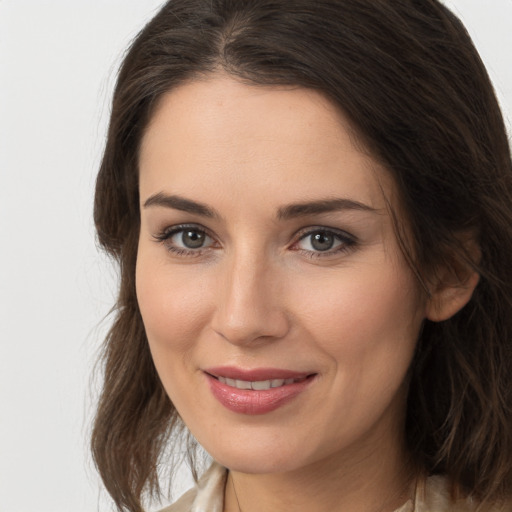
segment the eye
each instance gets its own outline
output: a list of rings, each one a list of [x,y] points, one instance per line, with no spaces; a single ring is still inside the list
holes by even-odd
[[[301,235],[299,241],[292,247],[296,250],[303,251],[313,257],[317,257],[323,255],[328,256],[339,252],[346,251],[353,246],[356,242],[355,238],[347,233],[342,231],[322,228],[317,228],[306,232]]]
[[[184,229],[174,234],[170,239],[176,246],[185,248],[190,249],[198,249],[203,247],[210,239],[205,233],[196,229]]]
[[[168,251],[181,255],[198,255],[205,249],[212,247],[215,243],[214,239],[206,233],[206,231],[197,226],[173,226],[154,236],[157,241],[163,243]]]
[[[301,239],[304,249],[308,250],[323,251],[321,252],[327,251],[333,248],[336,244],[338,245],[341,243],[333,233],[326,232],[322,231],[315,232],[317,233],[310,234]]]

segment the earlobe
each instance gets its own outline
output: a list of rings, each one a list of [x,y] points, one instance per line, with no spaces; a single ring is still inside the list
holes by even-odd
[[[454,315],[464,307],[469,301],[479,281],[479,274],[472,270],[468,274],[463,281],[452,282],[450,283],[442,282],[438,284],[437,289],[433,291],[427,303],[426,318],[434,322],[440,322],[448,319]]]

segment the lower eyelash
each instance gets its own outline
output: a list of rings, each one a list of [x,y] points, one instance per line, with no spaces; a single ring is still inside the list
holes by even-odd
[[[203,253],[202,252],[201,250],[197,250],[191,251],[186,249],[178,248],[177,248],[173,246],[165,245],[165,243],[164,243],[166,250],[175,254],[179,256],[199,256]]]

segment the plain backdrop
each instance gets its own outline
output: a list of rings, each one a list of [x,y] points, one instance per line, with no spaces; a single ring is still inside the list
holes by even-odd
[[[163,2],[159,0],[0,0],[0,435],[0,512],[91,512],[112,510],[92,466],[88,452],[88,436],[97,386],[90,380],[98,348],[108,327],[107,313],[113,304],[116,288],[116,269],[97,251],[91,216],[95,175],[103,146],[115,73],[127,44]],[[511,134],[512,108],[512,0],[452,0],[447,2],[466,24],[492,76]],[[184,472],[178,493],[190,482]]]

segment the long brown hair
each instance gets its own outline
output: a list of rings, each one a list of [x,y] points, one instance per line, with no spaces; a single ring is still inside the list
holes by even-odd
[[[160,96],[182,83],[220,70],[250,84],[299,86],[321,91],[348,116],[368,150],[385,165],[396,181],[404,214],[395,214],[395,227],[405,253],[421,281],[440,265],[451,265],[455,277],[462,264],[476,266],[481,279],[469,304],[451,319],[440,323],[425,322],[411,369],[411,379],[407,413],[407,441],[414,458],[426,472],[447,474],[455,489],[472,495],[483,504],[507,496],[512,490],[512,167],[505,127],[488,75],[462,23],[437,0],[170,0],[135,39],[124,60],[118,76],[105,151],[97,181],[94,216],[100,245],[120,263],[121,277],[114,322],[104,346],[104,383],[92,436],[92,454],[104,482],[119,510],[141,512],[143,494],[158,492],[157,467],[172,434],[184,427],[160,383],[152,361],[136,297],[134,280],[139,228],[138,153],[142,136]],[[460,238],[470,233],[480,247],[479,265],[470,259]],[[413,241],[401,237],[405,218]]]

